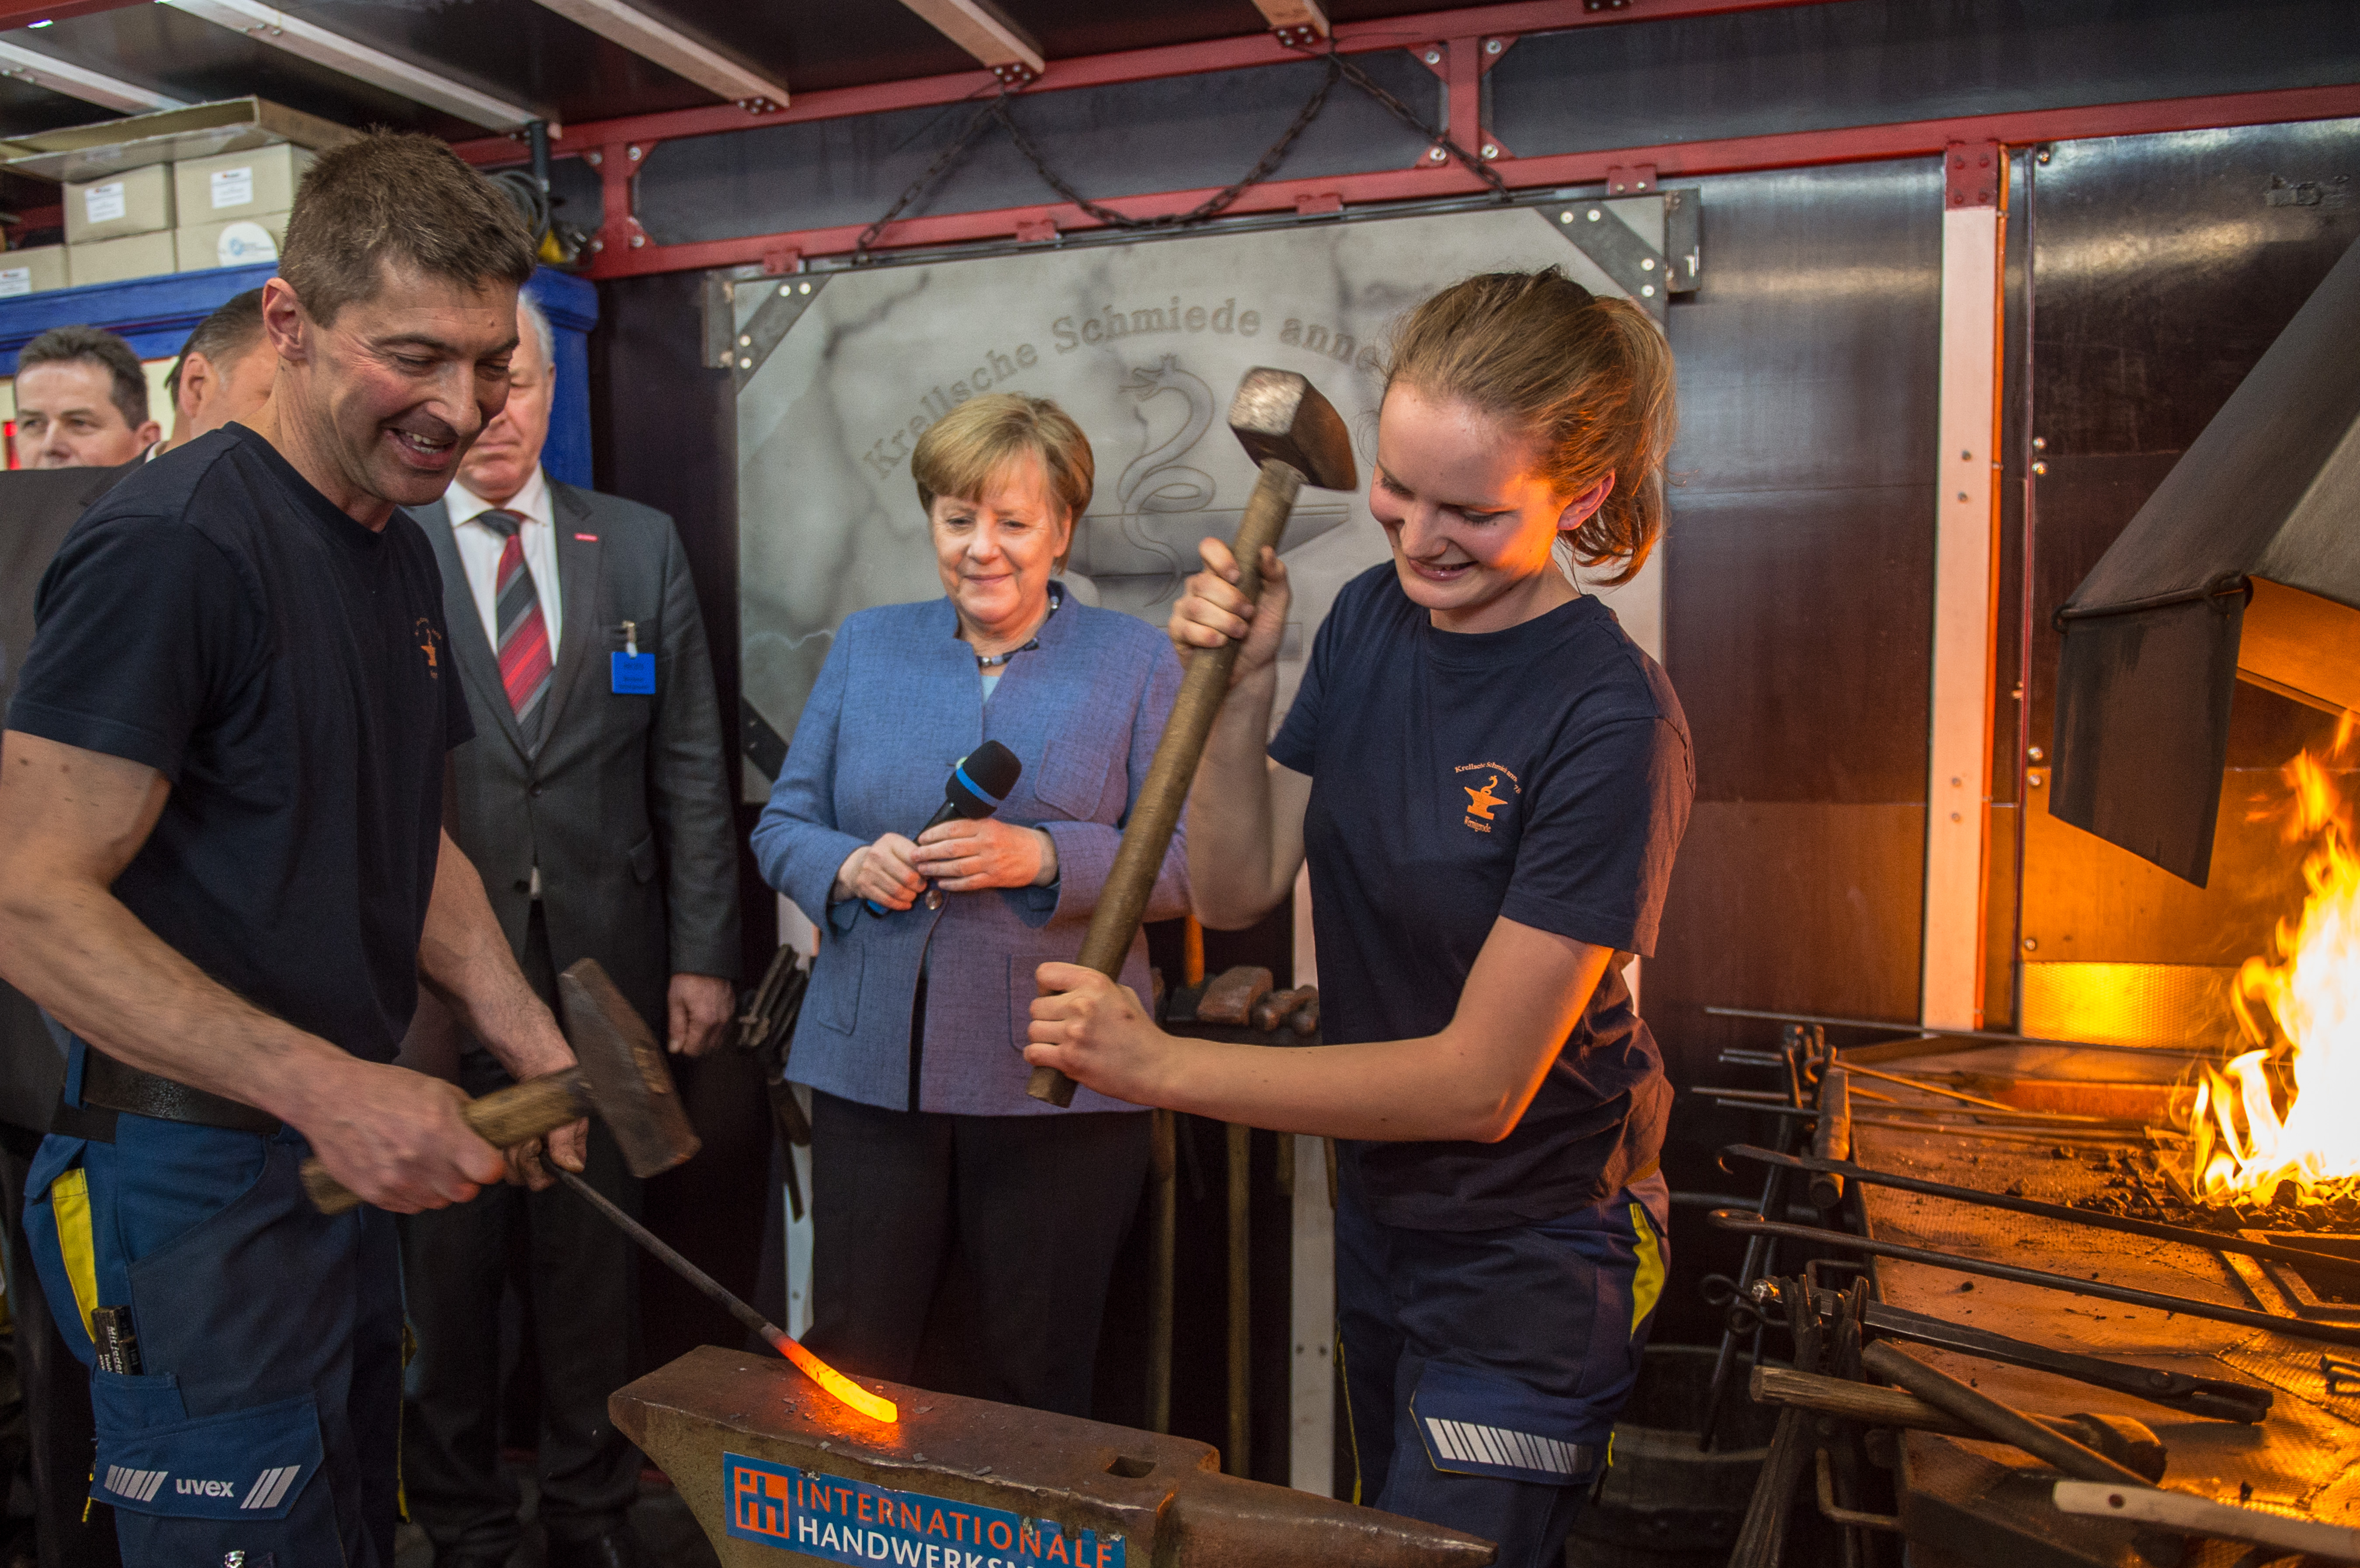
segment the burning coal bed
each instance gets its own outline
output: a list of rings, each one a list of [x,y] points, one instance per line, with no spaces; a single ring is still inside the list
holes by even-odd
[[[2326,758],[2301,753],[2285,768],[2288,801],[2269,814],[2283,813],[2287,841],[2309,846],[2301,866],[2307,892],[2300,910],[2278,922],[2270,953],[2247,959],[2232,993],[2245,1049],[2225,1062],[2198,1064],[2174,1098],[2176,1129],[2151,1149],[2107,1152],[2090,1167],[2107,1173],[2101,1191],[2070,1200],[2076,1207],[2215,1231],[2281,1236],[2322,1251],[2360,1257],[2360,854],[2355,854],[2353,810],[2339,783],[2348,773],[2355,723],[2347,713]],[[2060,1146],[2058,1158],[2075,1158],[2075,1150]]]

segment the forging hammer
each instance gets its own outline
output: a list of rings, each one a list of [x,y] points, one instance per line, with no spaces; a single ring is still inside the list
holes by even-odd
[[[579,1064],[563,1072],[529,1080],[467,1103],[461,1113],[467,1125],[492,1146],[505,1150],[592,1114],[611,1130],[633,1176],[650,1177],[685,1162],[701,1146],[673,1085],[660,1042],[595,959],[583,959],[560,975],[559,993],[566,1032]],[[337,1214],[357,1205],[360,1201],[314,1158],[306,1160],[301,1173],[306,1191],[322,1213]]]
[[[1191,653],[1184,681],[1100,896],[1076,964],[1117,979],[1139,926],[1215,719],[1227,695],[1238,643]],[[1261,470],[1231,548],[1241,573],[1238,586],[1249,601],[1260,603],[1262,550],[1278,545],[1302,485],[1350,491],[1358,481],[1348,430],[1332,406],[1301,375],[1261,366],[1245,375],[1229,411],[1229,424]],[[1061,1106],[1070,1105],[1076,1084],[1060,1071],[1046,1066],[1033,1068],[1027,1088],[1031,1096]]]

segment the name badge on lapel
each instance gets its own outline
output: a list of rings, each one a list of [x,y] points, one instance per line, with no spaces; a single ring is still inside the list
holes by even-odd
[[[611,690],[615,694],[652,695],[656,691],[655,659],[652,654],[641,654],[637,648],[635,622],[626,620],[621,624],[627,648],[610,653]]]

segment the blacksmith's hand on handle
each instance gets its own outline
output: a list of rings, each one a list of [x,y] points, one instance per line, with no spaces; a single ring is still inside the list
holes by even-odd
[[[1261,593],[1258,602],[1240,586],[1243,575],[1235,553],[1220,539],[1207,538],[1199,546],[1205,570],[1190,577],[1167,622],[1167,631],[1185,664],[1197,650],[1238,644],[1230,681],[1232,687],[1275,662],[1283,638],[1292,593],[1286,572],[1275,549],[1264,548],[1259,566]]]

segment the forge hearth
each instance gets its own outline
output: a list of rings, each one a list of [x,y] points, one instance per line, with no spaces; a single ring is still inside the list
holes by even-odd
[[[2270,1389],[2274,1406],[2260,1425],[2200,1419],[2052,1375],[1943,1351],[1912,1352],[2018,1410],[2060,1415],[2083,1410],[2146,1421],[2169,1449],[2167,1486],[2217,1500],[2281,1507],[2305,1517],[2342,1523],[2360,1517],[2360,1396],[2331,1375],[2318,1342],[1882,1258],[1874,1265],[1878,1298],[1889,1305],[2001,1333],[2054,1349]],[[2126,1116],[2070,1128],[2038,1121],[2069,1112],[1977,1112],[1944,1096],[1880,1083],[1892,1103],[1857,1108],[1852,1157],[1861,1165],[1964,1186],[2183,1224],[2265,1232],[2288,1244],[2360,1258],[2360,1236],[2323,1235],[2312,1225],[2351,1225],[2338,1201],[2293,1208],[2203,1209],[2185,1202],[2169,1172],[2180,1141]],[[1939,1568],[1974,1563],[2006,1568],[2126,1568],[2140,1563],[2129,1529],[2114,1521],[2069,1519],[2046,1504],[2051,1473],[2020,1452],[1994,1444],[1913,1432],[1901,1445],[1897,1492],[1913,1562]],[[2165,1243],[1865,1185],[1846,1200],[1862,1230],[1880,1240],[1981,1258],[2234,1307],[2297,1316],[2302,1304],[2264,1268],[2192,1246]],[[2068,1076],[2053,1049],[1991,1047],[1881,1062],[1887,1069],[1947,1085],[1973,1079],[1992,1100],[2039,1099],[2044,1092],[2006,1093],[2008,1083]],[[2150,1085],[2095,1086],[2086,1104],[2127,1107]],[[2090,1055],[2072,1066],[2089,1076],[2116,1072],[2123,1059]],[[2302,1286],[2325,1307],[2343,1287],[2328,1279]]]

